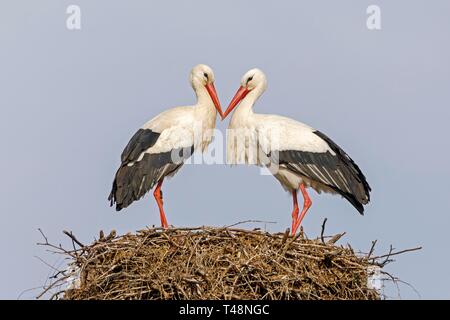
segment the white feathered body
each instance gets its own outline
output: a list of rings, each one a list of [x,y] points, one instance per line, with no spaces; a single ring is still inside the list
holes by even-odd
[[[307,177],[296,174],[286,168],[282,165],[272,163],[269,158],[264,157],[272,152],[277,152],[287,150],[301,150],[307,152],[313,152],[322,153],[329,152],[334,155],[335,154],[328,144],[314,133],[315,129],[307,125],[292,119],[278,115],[266,114],[258,114],[254,113],[250,104],[244,99],[235,111],[230,122],[227,134],[227,163],[232,165],[239,164],[254,164],[260,166],[266,166],[281,184],[286,191],[291,191],[297,189],[301,183],[316,190],[318,192],[336,193],[334,190],[319,182],[312,180]],[[240,140],[245,135],[244,141]]]
[[[363,215],[364,210],[363,206],[370,201],[370,187],[363,173],[352,159],[333,141],[325,134],[302,123],[286,117],[268,114],[257,114],[253,112],[253,105],[267,88],[267,82],[264,73],[258,69],[251,69],[242,78],[240,87],[225,113],[226,115],[237,106],[232,116],[227,133],[227,163],[232,164],[255,164],[261,166],[266,166],[281,184],[286,191],[293,192],[304,186],[313,188],[319,193],[323,191],[329,193],[339,194],[346,199]]]
[[[205,150],[212,140],[212,133],[215,127],[216,119],[216,111],[213,105],[205,103],[204,105],[186,106],[177,107],[164,111],[143,125],[141,129],[149,129],[160,134],[160,136],[155,144],[145,152],[148,153],[156,153],[167,152],[174,149],[183,148],[194,146],[194,150]]]

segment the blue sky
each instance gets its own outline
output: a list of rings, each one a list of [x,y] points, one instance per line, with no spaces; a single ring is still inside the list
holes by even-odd
[[[362,169],[373,189],[372,199],[363,218],[344,200],[336,196],[311,194],[313,205],[303,223],[307,236],[314,237],[319,234],[322,221],[326,216],[328,233],[348,232],[342,242],[362,251],[368,251],[372,240],[378,239],[377,253],[385,253],[391,244],[398,249],[423,246],[423,250],[401,256],[387,270],[414,286],[422,298],[450,298],[447,267],[450,262],[445,237],[450,223],[448,126],[450,94],[449,1],[299,1],[229,1],[220,3],[209,1],[182,2],[160,1],[42,1],[3,1],[0,7],[0,142],[2,147],[0,192],[1,216],[0,248],[5,258],[0,265],[0,298],[16,299],[22,291],[42,285],[51,270],[35,256],[57,265],[65,262],[35,244],[41,240],[37,229],[42,228],[52,242],[69,245],[61,230],[72,230],[82,242],[92,241],[100,229],[122,233],[160,224],[157,207],[150,195],[118,214],[109,206],[106,200],[121,152],[131,136],[143,123],[169,107],[194,103],[194,96],[188,82],[188,72],[197,63],[206,63],[214,69],[217,89],[223,106],[231,99],[244,72],[256,66],[268,76],[268,89],[255,106],[255,112],[282,114],[309,124],[327,134],[349,153]],[[164,183],[165,206],[169,223],[177,226],[226,225],[248,219],[276,221],[268,230],[279,231],[290,226],[291,200],[273,177],[260,175],[256,167],[214,165],[185,165],[175,178]],[[66,28],[66,7],[75,3],[81,7],[81,30],[71,31]],[[371,31],[366,28],[366,7],[376,3],[381,9],[381,30]],[[400,285],[401,298],[419,298],[412,288]],[[33,298],[39,290],[25,292],[20,298]],[[387,289],[389,296],[398,298],[395,286]],[[228,119],[217,126],[224,133]]]

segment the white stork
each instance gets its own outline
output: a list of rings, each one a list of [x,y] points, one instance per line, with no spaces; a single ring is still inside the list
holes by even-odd
[[[161,224],[163,228],[169,228],[163,206],[163,199],[161,189],[164,178],[173,176],[181,167],[186,159],[190,157],[194,150],[200,149],[204,151],[212,139],[212,132],[215,127],[216,119],[216,111],[222,116],[221,106],[214,85],[214,75],[212,69],[206,65],[200,64],[191,69],[190,82],[197,96],[197,103],[192,106],[175,107],[160,114],[143,125],[133,136],[121,154],[121,164],[115,176],[109,198],[112,207],[115,203],[117,212],[127,207],[133,202],[141,198],[156,185],[153,193],[160,211]]]
[[[277,115],[259,114],[253,112],[253,105],[266,89],[267,83],[264,73],[258,69],[253,69],[244,74],[241,80],[241,85],[224,114],[223,119],[239,104],[230,121],[227,134],[227,160],[229,164],[250,163],[249,149],[253,147],[257,149],[257,159],[254,164],[267,166],[272,174],[277,178],[285,190],[291,193],[293,198],[292,227],[292,234],[295,234],[312,202],[305,188],[311,187],[319,193],[324,192],[335,194],[339,194],[346,199],[363,215],[364,205],[369,202],[371,189],[364,175],[354,161],[335,143],[323,133],[295,120]],[[300,214],[297,202],[297,192],[299,188],[304,198],[303,209]],[[243,139],[237,135],[247,133],[243,144],[236,143],[236,138]]]

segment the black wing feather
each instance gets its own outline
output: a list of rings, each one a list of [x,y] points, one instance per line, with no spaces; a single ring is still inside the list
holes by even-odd
[[[349,155],[327,136],[323,133],[319,131],[313,132],[326,142],[334,152],[338,155],[339,159],[343,162],[346,168],[350,169],[352,174],[355,178],[362,186],[365,195],[367,199],[367,204],[370,200],[370,192],[372,189],[368,183],[366,178],[357,164],[351,159]]]
[[[188,158],[193,152],[193,147],[189,148],[181,148],[173,151],[178,153],[179,157],[175,163],[172,158],[172,151],[153,154],[145,153],[140,160],[142,153],[153,146],[159,138],[160,134],[149,129],[139,129],[133,136],[123,151],[121,157],[122,164],[117,171],[112,185],[112,189],[108,199],[112,207],[115,203],[117,212],[129,206],[133,202],[141,198],[163,177],[172,173],[181,167],[184,160]]]
[[[370,201],[370,193],[371,189],[364,175],[356,164],[340,147],[324,134],[318,131],[313,132],[326,142],[333,151],[335,155],[328,151],[324,153],[317,153],[294,150],[278,151],[279,163],[285,165],[289,170],[323,184],[340,194],[346,199],[363,215],[364,209],[363,205]]]
[[[123,151],[121,157],[122,165],[129,162],[137,160],[141,153],[154,145],[158,139],[160,135],[160,133],[155,132],[149,129],[139,129],[133,136]]]

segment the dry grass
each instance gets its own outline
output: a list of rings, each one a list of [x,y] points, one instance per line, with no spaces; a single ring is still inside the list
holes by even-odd
[[[73,275],[64,271],[56,275],[52,284],[45,289],[46,294],[59,287],[61,290],[55,293],[51,298],[74,299],[294,299],[381,299],[380,293],[368,287],[368,267],[380,264],[375,256],[357,254],[349,247],[334,245],[341,235],[311,240],[302,235],[293,238],[286,233],[272,234],[255,230],[246,230],[234,228],[202,228],[180,228],[165,230],[158,228],[152,228],[117,237],[113,233],[105,238],[102,232],[99,240],[87,246],[79,242],[71,233],[67,233],[73,239],[74,249],[69,251],[49,244],[46,238],[46,245],[59,250],[70,259],[72,265],[79,273],[76,286],[67,290],[67,279]],[[391,254],[377,258],[386,258],[383,264],[388,261]]]

